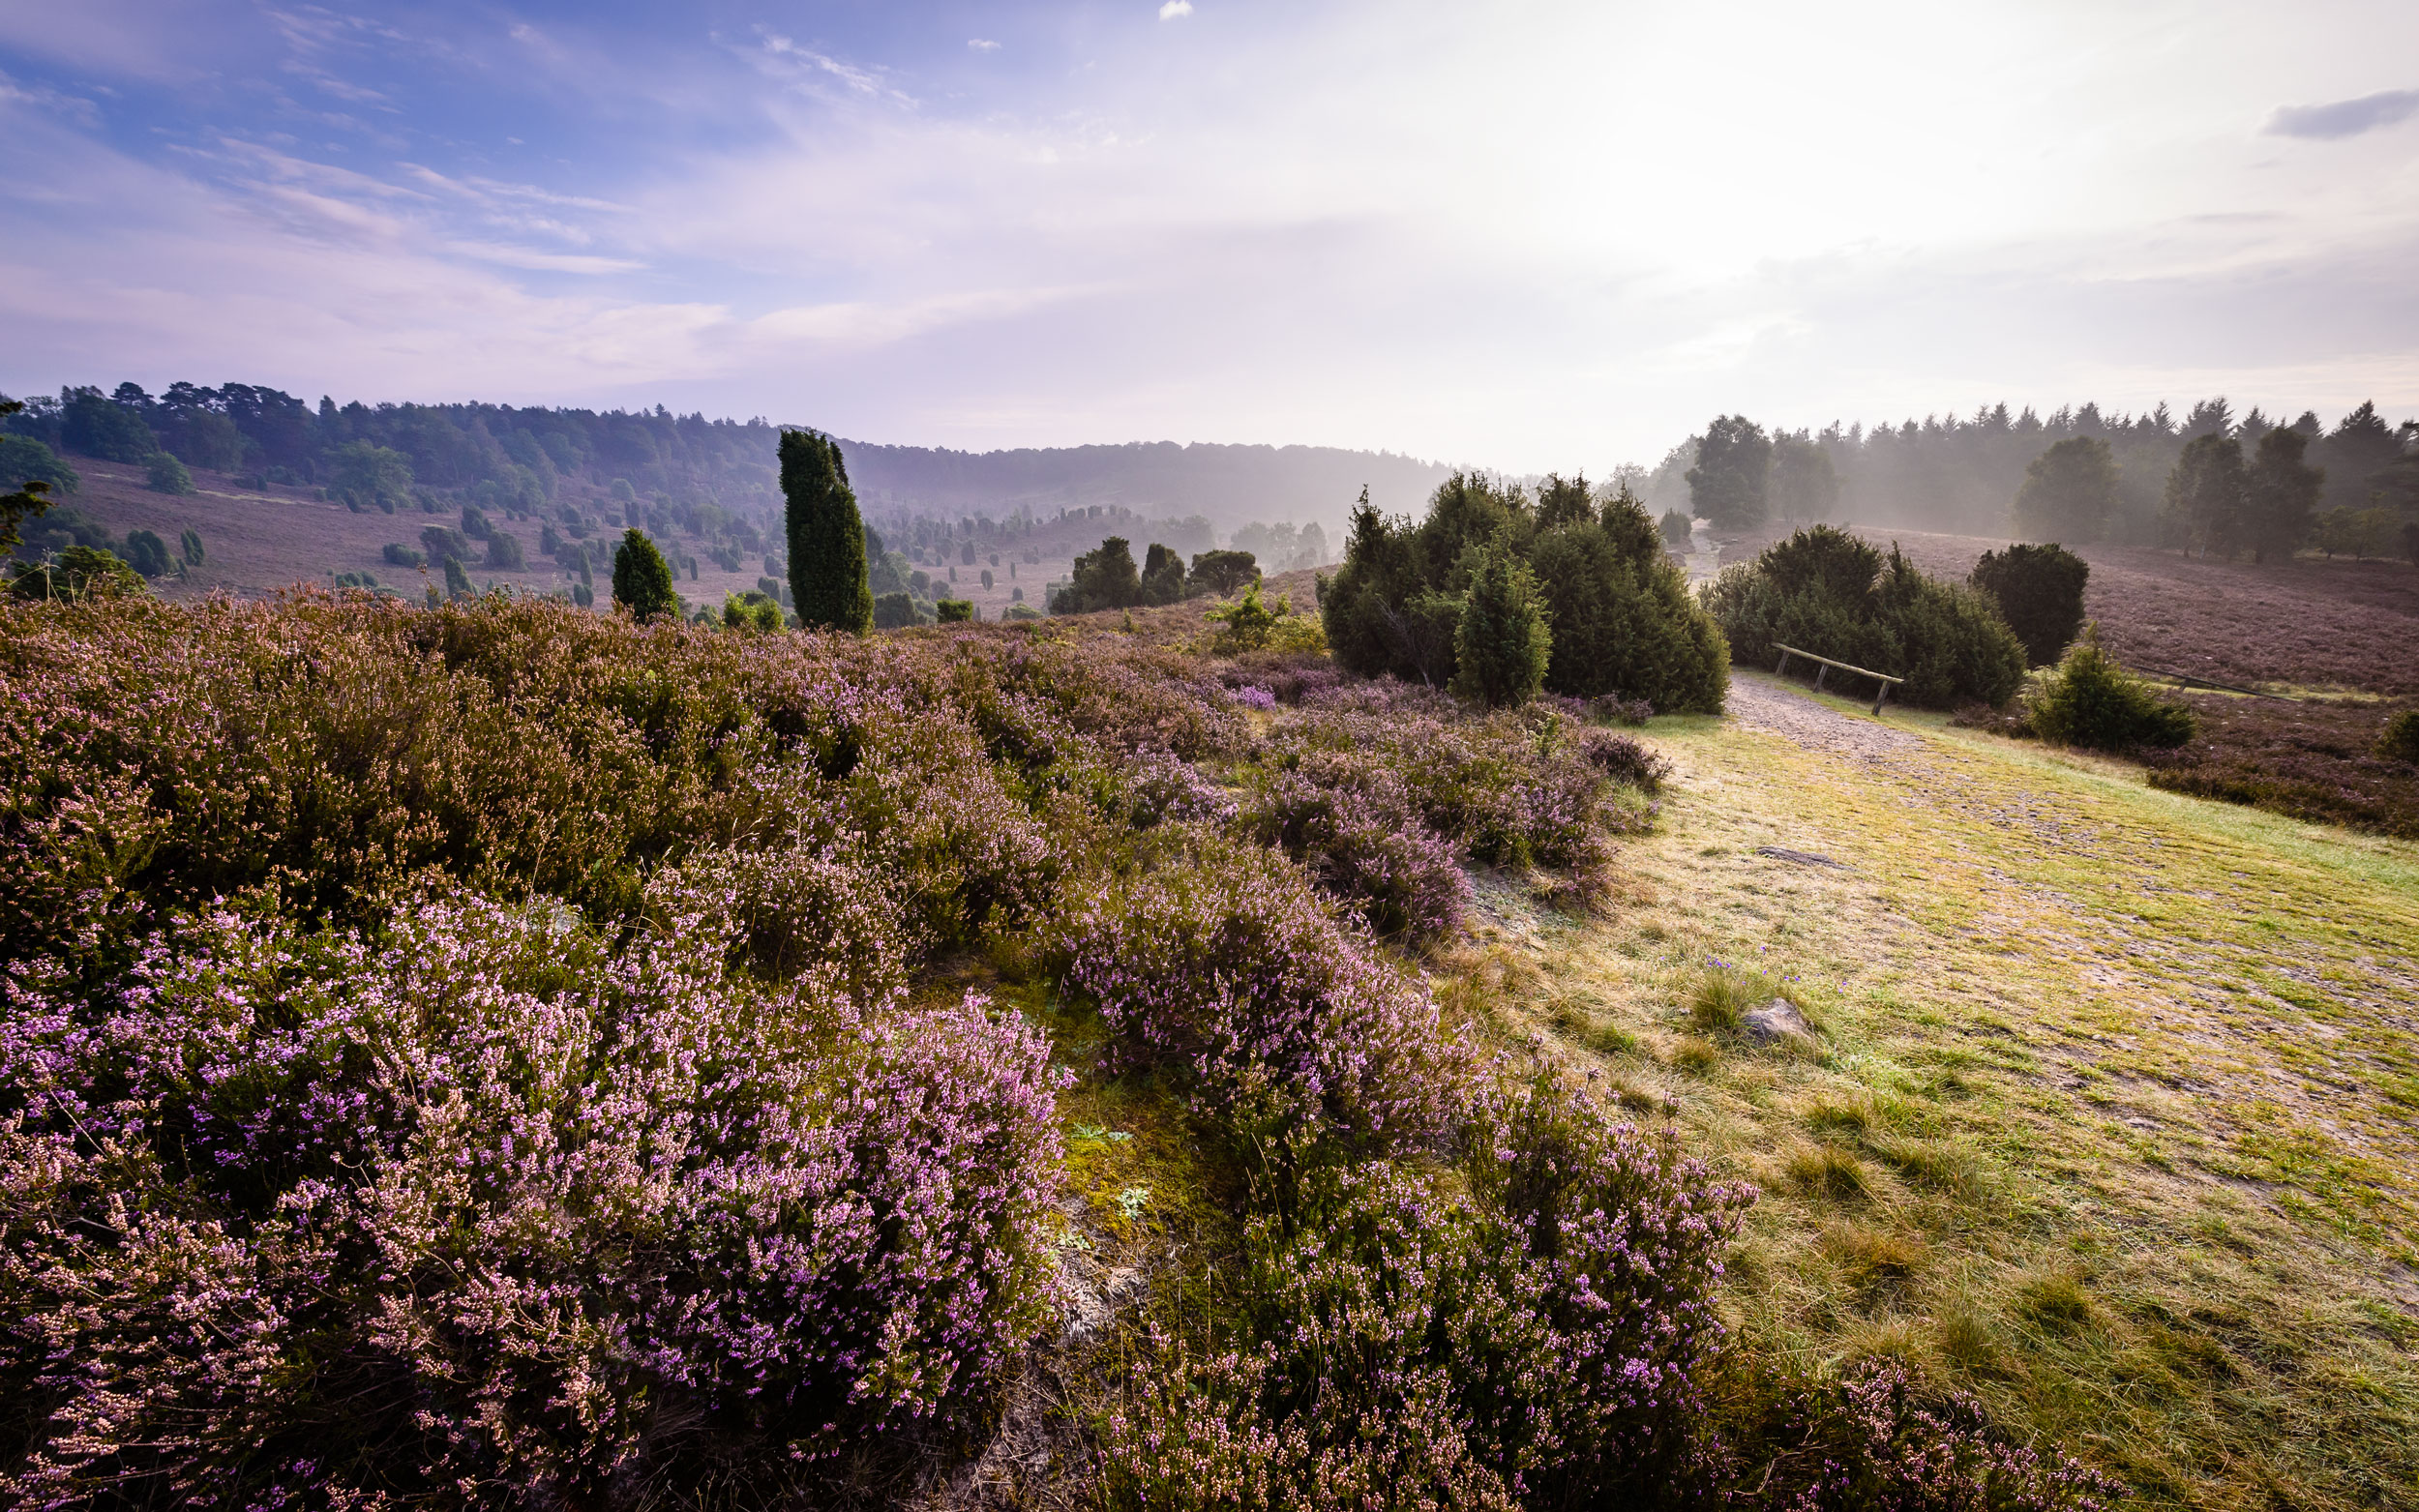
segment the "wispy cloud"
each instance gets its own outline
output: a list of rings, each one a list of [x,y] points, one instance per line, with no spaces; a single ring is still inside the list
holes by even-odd
[[[2268,134],[2307,139],[2329,140],[2346,138],[2394,125],[2419,114],[2419,89],[2381,92],[2350,100],[2314,105],[2278,107],[2264,129]]]
[[[968,40],[967,45],[970,49],[980,52],[989,52],[1000,50],[1001,44],[995,40],[976,38]]]
[[[770,31],[761,31],[762,55],[809,73],[835,79],[856,94],[867,97],[885,97],[907,104],[913,104],[911,98],[886,81],[878,71],[852,65]]]
[[[1195,10],[1189,0],[1164,0],[1158,11],[1159,19],[1165,21],[1191,15]]]

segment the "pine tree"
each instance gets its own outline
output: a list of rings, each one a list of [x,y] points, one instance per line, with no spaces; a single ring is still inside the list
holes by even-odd
[[[1743,416],[1721,416],[1711,423],[1699,442],[1697,463],[1686,473],[1694,512],[1721,528],[1745,528],[1760,523],[1766,519],[1774,447],[1762,429]]]
[[[2205,555],[2220,551],[2230,558],[2245,542],[2247,476],[2238,440],[2212,432],[2196,438],[2185,446],[2166,482],[2164,508],[2169,529],[2189,552],[2196,544]]]
[[[1507,543],[1496,541],[1478,548],[1454,637],[1456,669],[1450,682],[1453,693],[1490,708],[1524,703],[1538,693],[1549,663],[1552,639],[1544,605],[1531,571]]]
[[[786,528],[794,609],[801,627],[864,634],[873,627],[873,596],[869,581],[864,528],[857,502],[847,478],[842,453],[832,438],[811,430],[785,431],[780,442],[781,481],[787,504]]]
[[[2271,553],[2287,560],[2314,529],[2316,506],[2326,478],[2324,470],[2311,466],[2304,460],[2310,438],[2294,429],[2277,429],[2266,431],[2259,439],[2247,478],[2246,535],[2255,560],[2265,560]]]
[[[642,529],[630,527],[615,553],[612,572],[612,596],[615,603],[628,608],[636,620],[642,622],[664,612],[679,613],[678,599],[669,562]]]
[[[2029,464],[2025,479],[2013,503],[2014,529],[2019,535],[2060,543],[2086,544],[2099,540],[2117,505],[2118,472],[2108,442],[2095,436],[2078,436],[2053,443]]]

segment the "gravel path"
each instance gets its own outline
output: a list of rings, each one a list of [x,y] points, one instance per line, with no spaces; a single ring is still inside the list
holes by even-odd
[[[1799,746],[1872,761],[1920,749],[1923,742],[1911,733],[1889,726],[1886,722],[1847,715],[1828,707],[1782,682],[1750,674],[1743,675],[1734,668],[1726,708],[1729,717],[1745,726],[1778,734]]]

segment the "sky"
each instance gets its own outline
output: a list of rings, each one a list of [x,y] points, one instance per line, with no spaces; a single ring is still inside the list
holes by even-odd
[[[347,399],[652,406],[803,424],[870,441],[979,449],[1158,439],[1362,446],[1520,472],[1654,460],[1717,412],[1791,428],[2089,400],[2123,410],[2207,397],[2331,417],[2368,398],[2400,420],[2419,401],[2419,5],[2176,3],[1488,3],[1124,0],[1065,4],[258,4],[230,0],[0,0],[0,390],[238,380]]]

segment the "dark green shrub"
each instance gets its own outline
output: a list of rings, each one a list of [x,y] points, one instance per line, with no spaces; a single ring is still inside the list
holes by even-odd
[[[1643,699],[1659,712],[1718,712],[1727,687],[1729,649],[1714,621],[1688,595],[1684,574],[1660,548],[1659,539],[1641,509],[1618,499],[1606,506],[1606,517],[1625,528],[1619,534],[1593,520],[1538,533],[1528,555],[1552,616],[1554,654],[1545,678],[1546,689],[1569,697]]]
[[[63,496],[78,492],[81,475],[58,458],[51,448],[34,437],[0,432],[0,489],[15,489],[31,481],[41,481],[48,486],[49,490]]]
[[[173,569],[174,561],[163,539],[155,532],[145,529],[131,531],[126,540],[125,561],[145,578],[164,577]]]
[[[781,483],[786,501],[787,543],[793,603],[800,623],[808,629],[832,629],[860,634],[872,628],[873,607],[863,523],[837,441],[817,431],[785,430],[780,444]]]
[[[2375,748],[2378,757],[2419,765],[2419,709],[2404,709],[2394,715],[2388,722]]]
[[[874,624],[876,629],[894,629],[911,626],[918,620],[909,592],[901,591],[879,596],[875,602]]]
[[[198,567],[203,563],[205,556],[204,545],[198,531],[192,527],[186,527],[180,534],[180,554],[188,567]]]
[[[428,562],[428,556],[423,552],[397,543],[389,543],[382,548],[382,558],[387,564],[413,569],[424,568]]]
[[[642,530],[631,526],[615,553],[612,574],[613,602],[628,608],[636,619],[642,622],[668,612],[677,616],[680,605],[670,564]]]
[[[1972,586],[1990,595],[2004,619],[2024,645],[2030,665],[2038,667],[2057,662],[2081,627],[2088,564],[2059,545],[2017,544],[2003,551],[1986,551],[1968,578]]]
[[[1052,597],[1048,607],[1051,613],[1078,613],[1112,608],[1129,608],[1144,603],[1143,581],[1131,555],[1130,543],[1121,537],[1107,537],[1097,548],[1075,558],[1069,584]]]
[[[460,557],[448,554],[443,559],[443,569],[448,596],[463,598],[473,595],[475,591]]]
[[[135,596],[148,591],[141,576],[114,553],[104,548],[75,545],[60,552],[55,562],[22,566],[10,583],[11,594],[21,599],[70,602]]]
[[[197,491],[190,473],[180,460],[168,453],[159,451],[149,459],[146,471],[147,486],[151,490],[179,495],[189,495]]]
[[[1571,697],[1644,699],[1659,711],[1718,710],[1727,686],[1728,650],[1716,624],[1689,596],[1651,517],[1625,490],[1592,516],[1562,508],[1562,524],[1541,527],[1519,493],[1465,474],[1439,488],[1424,522],[1385,519],[1364,498],[1355,511],[1343,565],[1323,586],[1320,614],[1329,644],[1342,667],[1368,675],[1389,674],[1433,686],[1448,685],[1458,669],[1455,644],[1473,548],[1500,539],[1532,572],[1553,633],[1544,687]]]
[[[1220,597],[1231,596],[1246,583],[1257,581],[1261,575],[1253,553],[1245,550],[1215,549],[1194,554],[1188,584],[1193,591],[1214,594]]]
[[[2124,668],[2099,645],[2096,635],[2088,633],[2069,650],[2056,670],[2042,681],[2028,701],[2028,719],[2039,737],[2054,743],[2107,751],[2178,747],[2190,742],[2196,730],[2196,718],[2189,707],[2161,698],[2148,683]]]
[[[1692,521],[1686,513],[1675,508],[1666,511],[1659,522],[1660,533],[1667,546],[1676,550],[1685,550],[1690,546],[1692,535]]]
[[[1142,589],[1145,602],[1156,605],[1172,604],[1187,595],[1186,570],[1180,553],[1161,544],[1151,543],[1142,574]],[[985,572],[984,581],[987,588],[992,585],[991,573]]]
[[[1703,591],[1705,607],[1715,615],[1735,655],[1754,662],[1774,657],[1780,644],[1906,679],[1893,697],[1923,706],[1950,707],[1972,702],[2001,704],[2017,690],[2025,668],[2024,649],[1986,597],[1963,585],[1943,583],[1924,576],[1894,548],[1887,559],[1871,546],[1834,527],[1816,524],[1769,548],[1756,561],[1728,568]]]
[[[1546,608],[1534,575],[1506,543],[1499,541],[1478,548],[1454,638],[1456,667],[1450,689],[1461,697],[1489,708],[1522,704],[1534,697],[1543,682],[1553,641]]]
[[[974,617],[974,608],[971,601],[943,598],[936,602],[936,618],[939,623],[971,623]]]
[[[491,527],[486,539],[488,547],[486,564],[489,570],[518,572],[525,569],[525,559],[520,540],[511,533]]]

